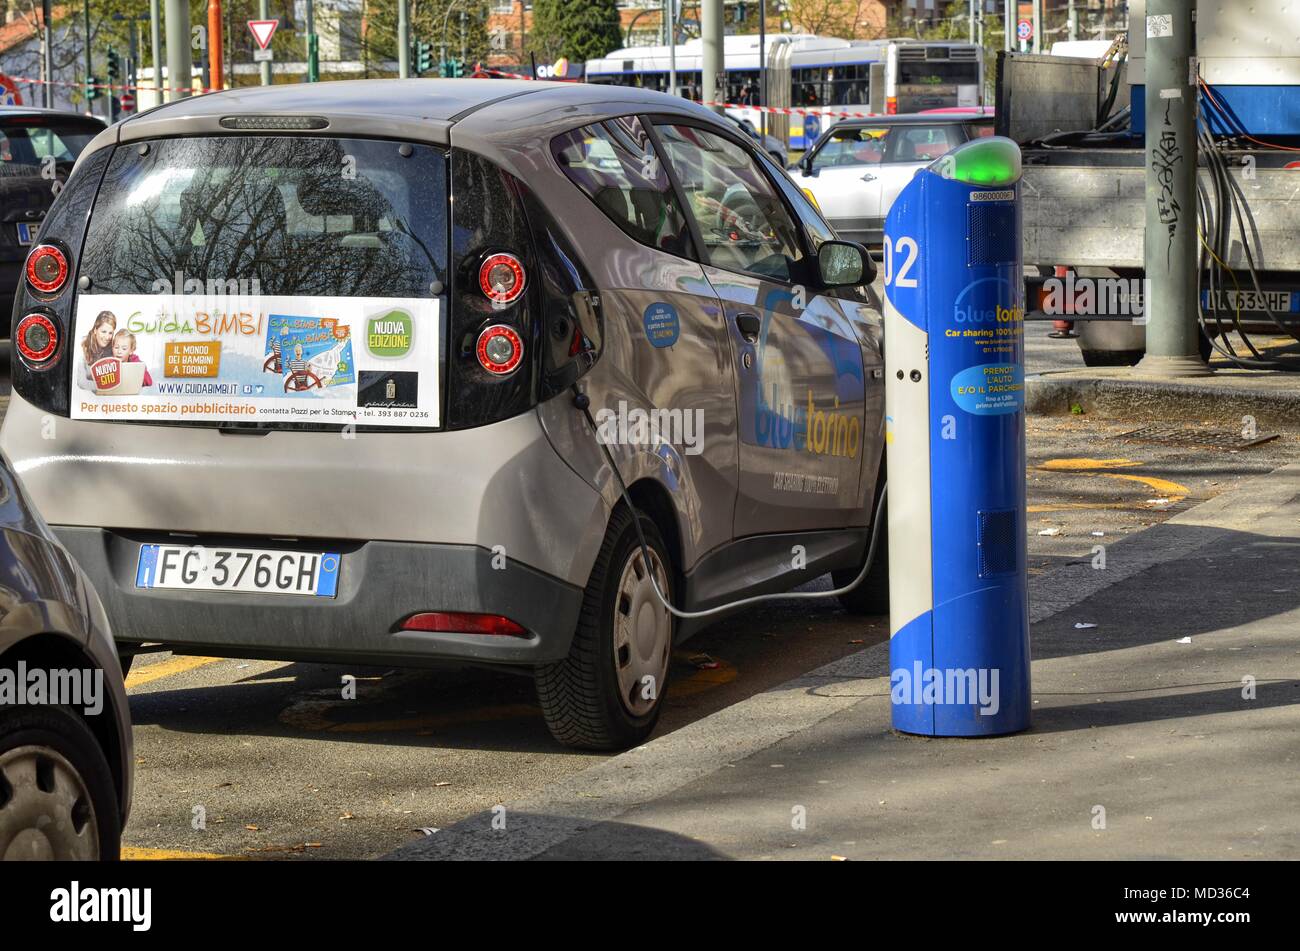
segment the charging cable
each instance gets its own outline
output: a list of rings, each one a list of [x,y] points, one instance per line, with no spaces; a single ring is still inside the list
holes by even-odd
[[[872,566],[877,550],[887,491],[887,483],[882,487],[873,518],[872,531],[866,558],[858,576],[848,585],[831,591],[805,592],[789,592],[754,596],[700,611],[682,611],[673,606],[660,589],[653,570],[648,570],[648,575],[657,597],[671,614],[681,619],[693,619],[709,617],[750,605],[776,600],[829,598],[845,594],[855,589],[864,581]],[[642,553],[648,567],[654,564],[640,522],[640,514],[631,499],[625,482],[608,447],[599,438],[599,430],[590,412],[590,398],[575,386],[574,405],[583,413],[619,485],[622,498],[633,515],[633,521]]]

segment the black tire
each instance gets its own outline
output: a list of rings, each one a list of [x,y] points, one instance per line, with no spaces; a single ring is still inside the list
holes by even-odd
[[[92,810],[98,833],[97,857],[102,861],[117,861],[120,856],[121,827],[118,796],[110,768],[97,740],[83,720],[75,714],[61,707],[34,707],[14,709],[0,716],[0,758],[10,751],[23,747],[42,747],[57,752],[76,772],[88,793],[89,803],[78,806]],[[11,784],[0,775],[0,857],[4,857],[15,835],[30,827],[20,825],[12,830],[6,829],[3,813],[7,805],[15,801]]]
[[[838,596],[841,605],[850,613],[867,616],[887,615],[889,611],[889,560],[888,499],[880,512],[879,536],[875,557],[871,567],[863,581],[854,590]],[[845,587],[854,581],[861,571],[862,564],[852,569],[843,569],[832,572],[832,580],[835,588]],[[884,479],[885,469],[882,461],[880,480]],[[879,505],[878,494],[874,504]]]
[[[633,715],[621,698],[615,654],[614,615],[619,583],[628,561],[640,551],[632,513],[624,506],[615,509],[585,590],[579,620],[567,659],[537,668],[535,678],[538,699],[548,727],[557,741],[569,747],[606,750],[626,749],[646,741],[655,728],[667,689],[667,667],[662,682],[658,684],[652,708],[642,716]],[[672,601],[673,564],[657,526],[643,514],[639,521],[647,543],[663,563],[669,588],[664,594]],[[668,649],[670,653],[675,626],[670,616]]]

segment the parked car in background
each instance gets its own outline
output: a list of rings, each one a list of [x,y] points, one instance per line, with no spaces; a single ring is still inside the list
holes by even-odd
[[[0,338],[9,338],[13,298],[28,251],[37,241],[40,225],[56,195],[55,181],[62,184],[67,178],[77,157],[94,136],[105,127],[103,121],[74,113],[23,107],[0,107]]]
[[[117,652],[102,604],[91,584],[30,503],[7,458],[0,456],[0,649],[0,860],[118,859],[121,833],[129,812],[133,762],[129,709]]]
[[[883,223],[895,199],[915,173],[952,149],[972,139],[993,134],[994,118],[981,110],[973,113],[959,112],[843,120],[826,132],[791,172],[797,185],[813,198],[828,221],[841,237],[879,249],[883,239]]]

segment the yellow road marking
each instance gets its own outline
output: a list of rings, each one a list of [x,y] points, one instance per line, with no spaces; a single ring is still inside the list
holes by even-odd
[[[1084,471],[1132,467],[1142,465],[1141,461],[1134,461],[1126,459],[1061,458],[1048,460],[1035,468],[1047,471]]]
[[[1116,468],[1125,468],[1142,465],[1141,462],[1124,459],[1105,459],[1070,458],[1048,460],[1035,468],[1042,471],[1073,473],[1085,476],[1096,476],[1144,484],[1171,503],[1182,501],[1190,494],[1190,490],[1181,484],[1151,476],[1103,471]],[[1028,506],[1028,512],[1039,512],[1073,508],[1125,508],[1121,503],[1066,503],[1052,506]]]
[[[223,658],[188,656],[175,656],[163,661],[135,669],[128,674],[125,683],[128,690],[159,679],[192,670],[218,661]]]
[[[1153,488],[1160,496],[1167,497],[1170,502],[1182,501],[1191,491],[1186,487],[1174,482],[1154,477],[1130,474],[1102,473],[1104,477],[1138,482]]]
[[[245,856],[155,848],[126,846],[121,846],[121,856],[122,860],[141,861],[170,860],[228,860],[239,861],[246,860]]]
[[[1115,510],[1132,509],[1131,505],[1117,502],[1109,503],[1073,503],[1037,504],[1027,506],[1027,513],[1043,513],[1067,510]]]

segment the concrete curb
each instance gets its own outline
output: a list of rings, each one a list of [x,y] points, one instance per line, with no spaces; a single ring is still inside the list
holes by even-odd
[[[1300,374],[1290,387],[1252,385],[1238,377],[1229,377],[1212,383],[1195,380],[1137,380],[1119,376],[1085,375],[1075,371],[1059,371],[1028,375],[1025,381],[1026,411],[1035,415],[1069,415],[1077,405],[1085,413],[1106,418],[1213,421],[1238,427],[1243,416],[1253,416],[1261,428],[1300,431]]]
[[[466,818],[427,838],[403,846],[384,858],[391,860],[528,860],[601,822],[612,821],[636,807],[669,794],[864,701],[888,694],[888,641],[873,646],[738,703],[560,781],[534,795]],[[1092,569],[1090,561],[1072,563],[1030,579],[1031,623],[1042,621],[1160,563],[1185,557],[1300,496],[1300,464],[1291,464],[1179,514],[1161,524],[1108,546],[1106,571]]]

